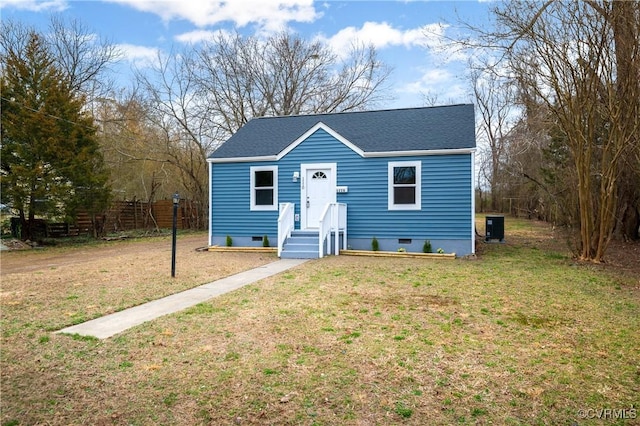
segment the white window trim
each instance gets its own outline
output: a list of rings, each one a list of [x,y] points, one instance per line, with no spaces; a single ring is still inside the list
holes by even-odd
[[[252,166],[250,169],[250,211],[267,211],[278,210],[278,166]],[[255,173],[262,171],[273,171],[273,205],[256,205],[255,193],[256,189],[255,184]]]
[[[388,210],[421,210],[421,190],[422,184],[421,161],[400,161],[396,162],[388,162]],[[416,181],[415,192],[416,204],[394,204],[394,167],[416,167]]]

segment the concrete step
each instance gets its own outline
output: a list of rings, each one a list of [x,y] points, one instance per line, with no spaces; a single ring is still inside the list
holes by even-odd
[[[319,258],[318,250],[312,251],[289,251],[283,250],[281,253],[281,259],[314,259]]]
[[[298,230],[294,230],[290,233],[292,237],[313,237],[318,238],[318,232],[316,231],[309,231],[303,230],[305,231]]]
[[[292,251],[318,251],[318,243],[306,243],[300,242],[293,240],[294,241],[289,241],[284,244],[283,250]]]
[[[293,236],[285,240],[285,244],[291,243],[298,244],[313,244],[318,245],[318,238],[317,236],[313,237],[305,236]]]
[[[311,259],[319,257],[318,250],[319,252],[318,236],[317,232],[311,231],[304,231],[296,230],[292,232],[291,237],[287,238],[283,246],[283,250],[281,254],[281,258],[296,259]]]

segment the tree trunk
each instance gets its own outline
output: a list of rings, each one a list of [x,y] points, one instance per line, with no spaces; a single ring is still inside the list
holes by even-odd
[[[31,240],[32,236],[31,234],[30,224],[25,215],[24,210],[20,209],[19,211],[20,225],[20,239],[23,241]]]

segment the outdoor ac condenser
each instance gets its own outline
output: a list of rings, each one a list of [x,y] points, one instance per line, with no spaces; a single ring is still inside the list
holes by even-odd
[[[485,241],[488,242],[492,240],[499,240],[500,242],[504,242],[504,216],[486,216],[485,229],[486,230],[485,237]]]

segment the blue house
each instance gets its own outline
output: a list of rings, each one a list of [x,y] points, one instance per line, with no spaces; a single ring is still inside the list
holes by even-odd
[[[328,114],[254,118],[224,143],[208,158],[210,178],[210,246],[224,246],[229,235],[235,246],[262,246],[265,235],[281,257],[319,257],[343,249],[370,250],[374,236],[382,251],[397,251],[400,247],[409,252],[422,252],[425,241],[430,241],[434,251],[439,248],[459,256],[474,253],[474,174],[475,128],[473,104]]]

